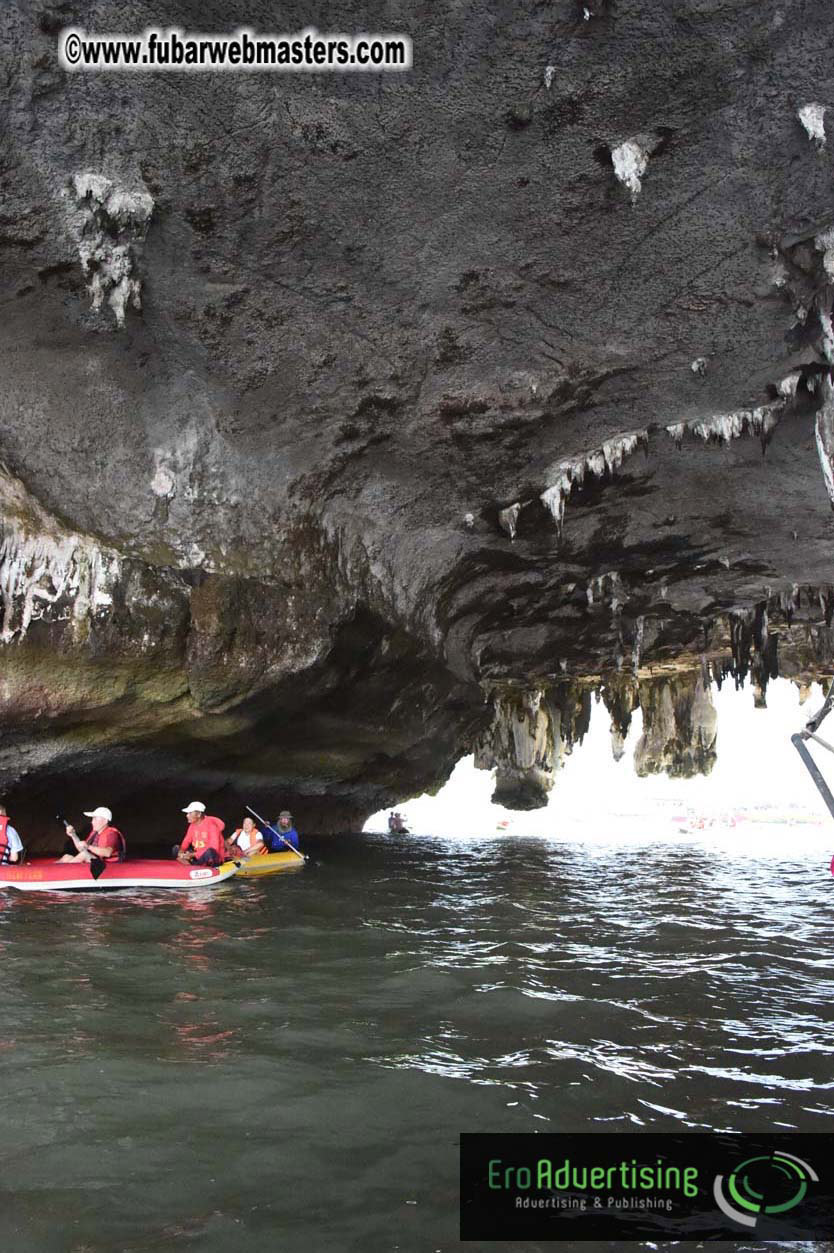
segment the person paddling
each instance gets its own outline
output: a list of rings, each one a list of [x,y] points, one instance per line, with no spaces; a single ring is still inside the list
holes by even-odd
[[[90,863],[97,859],[104,861],[123,861],[126,853],[126,844],[123,836],[119,829],[112,825],[112,812],[108,807],[100,806],[92,811],[84,811],[85,815],[91,819],[91,833],[83,840],[78,837],[74,827],[70,823],[65,824],[67,834],[77,849],[76,855],[67,854],[57,859],[59,863],[76,862]]]
[[[279,852],[286,851],[288,844],[297,851],[299,846],[299,838],[293,824],[293,819],[290,811],[286,810],[281,812],[274,824],[274,831],[266,830],[263,834],[271,852]]]
[[[204,803],[197,801],[189,804],[182,812],[186,814],[189,824],[185,837],[177,853],[177,860],[185,864],[204,866],[218,866],[225,860],[226,848],[223,833],[226,824],[220,819],[206,814]]]
[[[19,834],[11,824],[5,806],[0,803],[0,864],[17,863],[20,859],[23,849],[23,845]]]
[[[235,831],[229,841],[228,853],[231,858],[242,856],[246,858],[263,854],[267,852],[262,835],[255,824],[252,818],[247,816],[243,819],[242,826]]]

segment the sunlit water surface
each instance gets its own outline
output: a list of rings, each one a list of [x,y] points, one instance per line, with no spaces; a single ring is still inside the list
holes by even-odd
[[[464,841],[366,835],[308,845],[312,860],[305,870],[260,881],[232,881],[207,894],[0,895],[0,944],[3,966],[0,1248],[41,1253],[111,1250],[445,1250],[458,1248],[458,1232],[458,1138],[461,1131],[763,1129],[834,1130],[834,979],[832,975],[832,882],[824,846],[770,833],[770,843],[500,840]]]

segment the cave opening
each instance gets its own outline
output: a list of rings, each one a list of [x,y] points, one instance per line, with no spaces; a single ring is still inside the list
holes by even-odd
[[[635,768],[645,731],[642,712],[638,706],[624,741],[618,739],[602,700],[594,700],[587,733],[562,764],[544,807],[522,813],[494,802],[496,770],[478,769],[472,754],[460,759],[446,784],[433,793],[404,800],[369,817],[365,832],[388,831],[388,813],[399,811],[411,833],[449,837],[513,837],[579,841],[677,840],[688,837],[747,841],[753,855],[770,844],[803,837],[825,844],[830,838],[830,818],[791,745],[790,736],[823,701],[823,686],[803,687],[779,678],[768,686],[766,707],[757,704],[756,688],[749,680],[738,687],[726,684],[711,693],[716,712],[716,753],[707,773],[674,776],[659,771],[640,777]]]

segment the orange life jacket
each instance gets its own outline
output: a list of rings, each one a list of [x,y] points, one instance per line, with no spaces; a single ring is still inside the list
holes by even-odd
[[[254,855],[260,855],[267,852],[266,846],[263,842],[260,831],[255,827],[250,834],[250,840],[260,840],[260,844],[255,851]],[[230,842],[240,847],[238,837],[244,832],[242,827],[235,830]],[[251,851],[252,847],[251,843],[247,851]]]

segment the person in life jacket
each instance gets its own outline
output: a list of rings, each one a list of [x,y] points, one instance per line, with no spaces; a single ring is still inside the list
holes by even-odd
[[[273,824],[274,832],[268,829],[262,832],[264,840],[268,845],[270,852],[287,852],[287,843],[297,850],[299,845],[299,838],[293,824],[293,819],[290,811],[284,810]],[[276,836],[276,831],[281,838]]]
[[[177,858],[181,863],[203,866],[216,866],[222,863],[226,855],[226,847],[223,835],[225,824],[221,819],[207,815],[204,804],[198,801],[190,803],[182,812],[186,814],[189,824],[186,834],[177,853]]]
[[[267,852],[262,836],[251,817],[243,818],[242,826],[236,830],[228,842],[228,855],[231,859],[242,856],[246,858],[263,854]]]
[[[17,863],[20,859],[23,849],[22,842],[18,833],[11,824],[5,806],[0,803],[0,864]]]
[[[60,862],[90,862],[97,858],[106,861],[122,861],[126,854],[126,845],[123,835],[112,823],[112,812],[108,807],[100,806],[92,811],[84,811],[86,816],[91,818],[91,832],[84,840],[80,839],[72,825],[66,822],[66,833],[77,849],[76,855],[66,854],[57,860]]]

